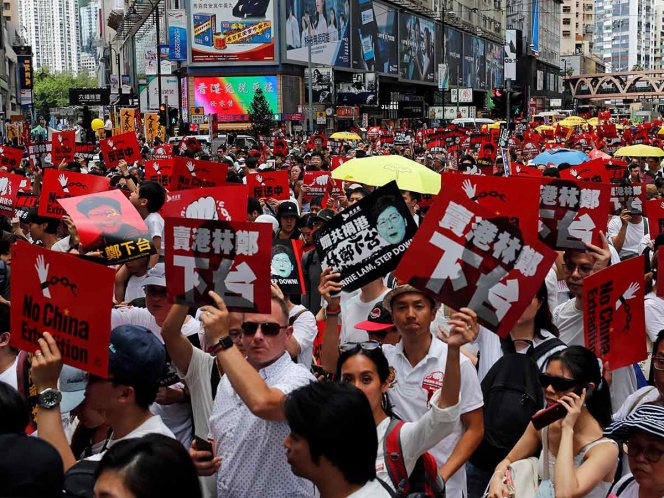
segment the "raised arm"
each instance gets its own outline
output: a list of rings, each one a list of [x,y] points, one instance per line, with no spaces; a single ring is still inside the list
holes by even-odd
[[[173,304],[163,324],[161,332],[168,353],[176,367],[182,372],[187,374],[193,352],[193,346],[189,340],[183,335],[181,331],[188,312],[188,307],[183,305]]]

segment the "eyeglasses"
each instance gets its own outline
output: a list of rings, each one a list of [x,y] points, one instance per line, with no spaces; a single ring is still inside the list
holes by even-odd
[[[395,226],[399,221],[402,218],[400,214],[396,213],[394,213],[385,219],[381,219],[377,224],[377,227],[381,228],[385,228],[387,225],[388,220],[391,226]]]
[[[664,371],[664,357],[660,356],[654,356],[652,359],[652,364],[655,369],[659,371]]]
[[[346,353],[355,351],[360,349],[366,351],[370,351],[382,348],[381,347],[381,343],[377,341],[371,340],[370,341],[360,342],[349,342],[341,344],[338,347],[340,353]]]
[[[573,379],[569,379],[562,377],[552,376],[544,373],[540,373],[539,376],[540,383],[543,389],[545,389],[550,386],[556,391],[561,392],[566,392],[571,390],[578,385],[577,381]]]
[[[254,336],[260,326],[262,334],[265,336],[273,337],[278,335],[282,329],[289,328],[286,326],[281,326],[280,324],[273,322],[266,322],[260,323],[250,322],[246,322],[242,324],[242,330],[244,335],[250,336]]]
[[[644,447],[628,441],[628,442],[623,443],[623,449],[626,454],[634,458],[640,454],[650,463],[655,463],[659,462],[663,455],[664,451],[658,449],[653,447]]]
[[[581,276],[585,276],[590,274],[593,270],[593,266],[589,265],[573,265],[563,264],[562,267],[564,272],[568,274],[572,275],[576,269]]]
[[[145,292],[147,296],[164,297],[167,295],[167,290],[165,287],[155,286],[146,286],[145,288]]]
[[[89,218],[92,219],[97,219],[115,217],[121,214],[117,211],[113,209],[109,209],[109,210],[99,212],[89,213]]]

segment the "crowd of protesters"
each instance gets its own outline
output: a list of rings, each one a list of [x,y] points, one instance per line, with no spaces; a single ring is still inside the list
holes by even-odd
[[[388,273],[350,293],[344,291],[333,268],[323,268],[314,233],[376,189],[370,185],[346,182],[341,197],[308,197],[302,173],[330,169],[333,155],[355,158],[387,153],[405,155],[440,173],[447,170],[478,173],[478,153],[470,151],[452,162],[448,153],[429,153],[425,147],[387,145],[379,140],[344,143],[334,155],[321,143],[293,140],[286,149],[243,150],[226,144],[210,155],[193,141],[180,149],[184,155],[228,164],[227,183],[246,183],[246,176],[271,169],[289,170],[290,201],[249,198],[246,221],[270,224],[275,238],[302,240],[304,294],[286,294],[273,283],[270,313],[231,313],[220,296],[210,291],[213,304],[194,309],[167,301],[163,209],[167,191],[157,182],[144,180],[143,165],[123,162],[110,169],[81,157],[52,167],[110,177],[113,188],[124,189],[149,230],[155,253],[116,268],[115,289],[99,289],[98,307],[113,294],[108,376],[95,376],[65,365],[52,334],[44,332],[35,351],[18,351],[11,344],[11,280],[21,278],[22,268],[12,268],[10,250],[18,239],[77,257],[80,247],[75,223],[67,215],[62,220],[41,216],[33,207],[21,218],[5,218],[0,243],[0,496],[129,498],[168,497],[334,497],[445,496],[449,498],[500,498],[515,495],[514,468],[530,456],[538,459],[533,468],[537,497],[662,498],[664,491],[664,301],[656,292],[657,253],[664,236],[645,224],[641,213],[625,211],[609,219],[600,245],[560,252],[546,279],[505,340],[479,324],[476,312],[469,308],[451,309]],[[646,330],[635,331],[648,339],[649,355],[645,363],[613,370],[584,345],[582,300],[584,279],[621,260],[645,253],[650,261],[645,302]],[[518,364],[533,375],[520,381],[537,383],[538,411],[557,404],[565,408],[560,418],[539,430],[531,423],[517,429],[509,420],[501,427],[501,408],[488,402],[498,370],[518,363],[515,355],[530,363]],[[625,168],[625,180],[647,182],[649,198],[657,198],[664,187],[661,163],[657,159],[635,160]],[[417,224],[427,217],[418,192],[403,190],[402,196]],[[33,193],[40,193],[43,168],[27,166],[16,173],[31,176]],[[159,386],[169,361],[177,372],[177,382]],[[511,435],[507,447],[492,440],[496,430]],[[151,149],[140,141],[144,160],[151,158]],[[557,168],[539,164],[555,177]]]

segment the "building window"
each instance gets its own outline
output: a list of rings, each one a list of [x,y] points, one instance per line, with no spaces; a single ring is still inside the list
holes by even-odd
[[[571,6],[563,6],[563,8],[562,12],[565,13],[571,13]]]
[[[571,19],[567,18],[563,18],[562,24],[567,26],[570,25],[571,25]]]
[[[571,32],[569,31],[562,31],[562,36],[565,38],[569,38],[571,36]]]

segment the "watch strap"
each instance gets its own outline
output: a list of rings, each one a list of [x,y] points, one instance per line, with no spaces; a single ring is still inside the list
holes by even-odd
[[[215,357],[219,352],[229,349],[229,348],[233,347],[234,343],[230,336],[224,336],[216,343],[209,347],[207,351]]]

